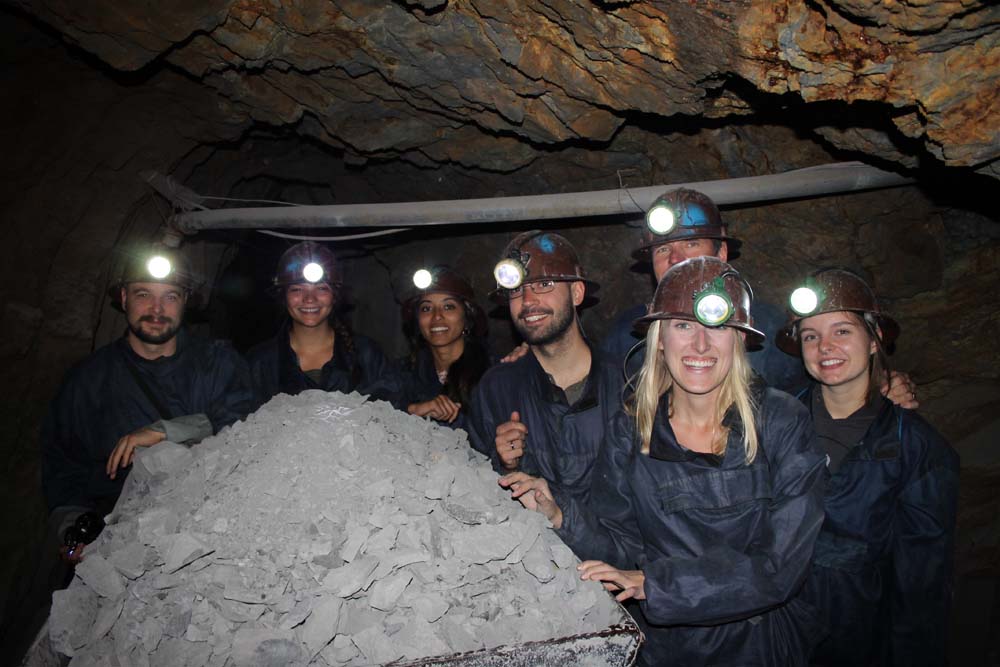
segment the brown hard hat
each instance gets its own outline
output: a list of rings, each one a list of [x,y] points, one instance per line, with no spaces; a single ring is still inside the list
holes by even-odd
[[[871,288],[859,275],[846,268],[835,267],[817,270],[810,275],[803,286],[793,291],[789,301],[789,319],[786,324],[778,333],[775,343],[783,351],[794,356],[802,356],[798,333],[798,325],[802,320],[812,316],[830,312],[847,311],[859,313],[867,321],[881,330],[883,347],[890,345],[899,335],[899,325],[891,318],[883,313]]]
[[[585,283],[588,296],[599,290],[599,284],[587,278],[574,248],[570,242],[561,235],[551,232],[536,230],[521,233],[508,244],[495,270],[494,275],[501,271],[501,264],[516,268],[522,274],[517,285],[548,280],[557,281],[581,281]],[[504,296],[508,288],[498,280],[497,289],[490,295],[495,298]]]
[[[728,235],[727,228],[716,205],[709,197],[698,191],[681,188],[663,194],[654,201],[647,212],[647,217],[642,220],[639,246],[631,253],[636,260],[649,260],[651,249],[663,244],[680,240],[706,238],[725,241],[727,245],[728,259],[734,259],[739,256],[740,241]],[[648,223],[649,216],[656,208],[663,208],[672,224],[670,230],[663,233],[654,232]]]
[[[474,290],[466,278],[451,267],[446,265],[439,265],[427,270],[430,274],[430,284],[425,287],[418,288],[401,303],[401,313],[404,323],[412,321],[416,318],[416,310],[423,296],[434,293],[448,294],[460,300],[464,305],[467,317],[471,314],[472,322],[465,322],[467,326],[475,336],[483,336],[487,333],[488,327],[485,312],[476,302]]]
[[[727,263],[713,256],[703,256],[686,260],[671,267],[660,280],[646,316],[636,321],[636,328],[644,332],[652,321],[666,319],[683,319],[701,322],[707,326],[729,326],[747,333],[746,344],[749,349],[763,342],[765,335],[754,327],[751,315],[752,290],[740,274]]]
[[[118,310],[122,310],[121,289],[130,283],[141,282],[148,282],[174,285],[184,290],[188,296],[186,308],[198,308],[198,296],[195,290],[199,284],[186,257],[178,250],[158,243],[130,251],[125,261],[119,280],[108,288],[107,293],[112,302],[112,306]]]
[[[182,253],[175,249],[158,244],[153,245],[130,254],[124,265],[119,286],[123,286],[129,283],[142,282],[169,284],[175,285],[190,292],[194,287],[196,282],[189,263]]]
[[[275,287],[283,287],[294,284],[303,283],[325,283],[334,286],[342,284],[341,267],[333,253],[326,247],[311,241],[304,241],[293,246],[283,253],[279,260],[275,275],[272,282]]]

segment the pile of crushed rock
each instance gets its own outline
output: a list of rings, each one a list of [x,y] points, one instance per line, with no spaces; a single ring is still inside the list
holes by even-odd
[[[543,516],[520,508],[496,483],[496,476],[484,458],[469,447],[464,432],[446,429],[359,396],[313,391],[293,397],[280,395],[247,419],[192,448],[165,443],[141,452],[105,531],[86,551],[71,587],[54,595],[49,637],[54,649],[73,658],[71,665],[125,664],[178,667],[184,665],[340,665],[383,664],[601,631],[622,620],[621,610],[598,584],[578,580],[575,555],[550,532]]]

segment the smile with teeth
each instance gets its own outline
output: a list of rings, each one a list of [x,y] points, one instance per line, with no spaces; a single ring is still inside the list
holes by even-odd
[[[438,327],[433,327],[430,329],[430,333],[433,334],[440,333],[444,333],[448,331],[449,329],[448,327],[440,326]]]
[[[521,315],[521,319],[528,323],[532,323],[537,322],[543,319],[548,316],[548,313],[536,313],[524,314]]]
[[[696,369],[711,368],[716,364],[717,360],[713,358],[685,358],[681,360],[685,366],[691,368]]]
[[[842,359],[829,359],[821,361],[820,365],[825,368],[829,367],[833,367],[841,365],[846,362]]]

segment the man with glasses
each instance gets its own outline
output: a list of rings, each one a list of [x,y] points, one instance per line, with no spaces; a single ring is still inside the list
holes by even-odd
[[[505,473],[517,470],[545,478],[557,492],[587,494],[592,466],[603,436],[603,427],[620,405],[621,373],[592,347],[585,337],[576,310],[599,286],[586,278],[573,246],[562,236],[549,232],[532,231],[519,234],[507,247],[494,272],[498,286],[493,298],[507,302],[513,324],[528,346],[528,352],[518,360],[491,368],[482,378],[473,397],[470,415],[470,438],[474,448],[491,458],[497,471]]]

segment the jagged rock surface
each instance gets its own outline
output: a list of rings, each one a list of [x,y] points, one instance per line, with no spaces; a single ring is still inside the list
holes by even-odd
[[[167,442],[140,454],[105,532],[91,545],[71,587],[55,594],[50,636],[53,646],[79,665],[108,663],[155,665],[334,665],[379,664],[601,631],[624,617],[599,584],[578,580],[573,553],[548,530],[541,515],[524,510],[496,485],[496,476],[484,458],[470,449],[462,432],[445,429],[359,396],[313,391],[296,397],[278,396],[246,420],[190,450]]]
[[[994,177],[1000,149],[1000,111],[995,103],[1000,75],[1000,7],[986,0],[867,2],[852,0],[666,3],[478,0],[394,3],[312,0],[293,4],[230,0],[124,9],[116,2],[88,3],[85,12],[72,0],[19,0],[18,4],[118,70],[133,71],[164,60],[201,79],[231,105],[231,113],[275,125],[290,125],[359,159],[400,157],[418,164],[453,164],[509,172],[540,156],[539,146],[579,140],[605,143],[632,115],[721,117],[750,113],[761,94],[792,94],[805,104],[788,111],[802,117],[829,99],[877,105],[862,119],[816,122],[815,130],[832,144],[910,166],[925,160],[976,168]]]

